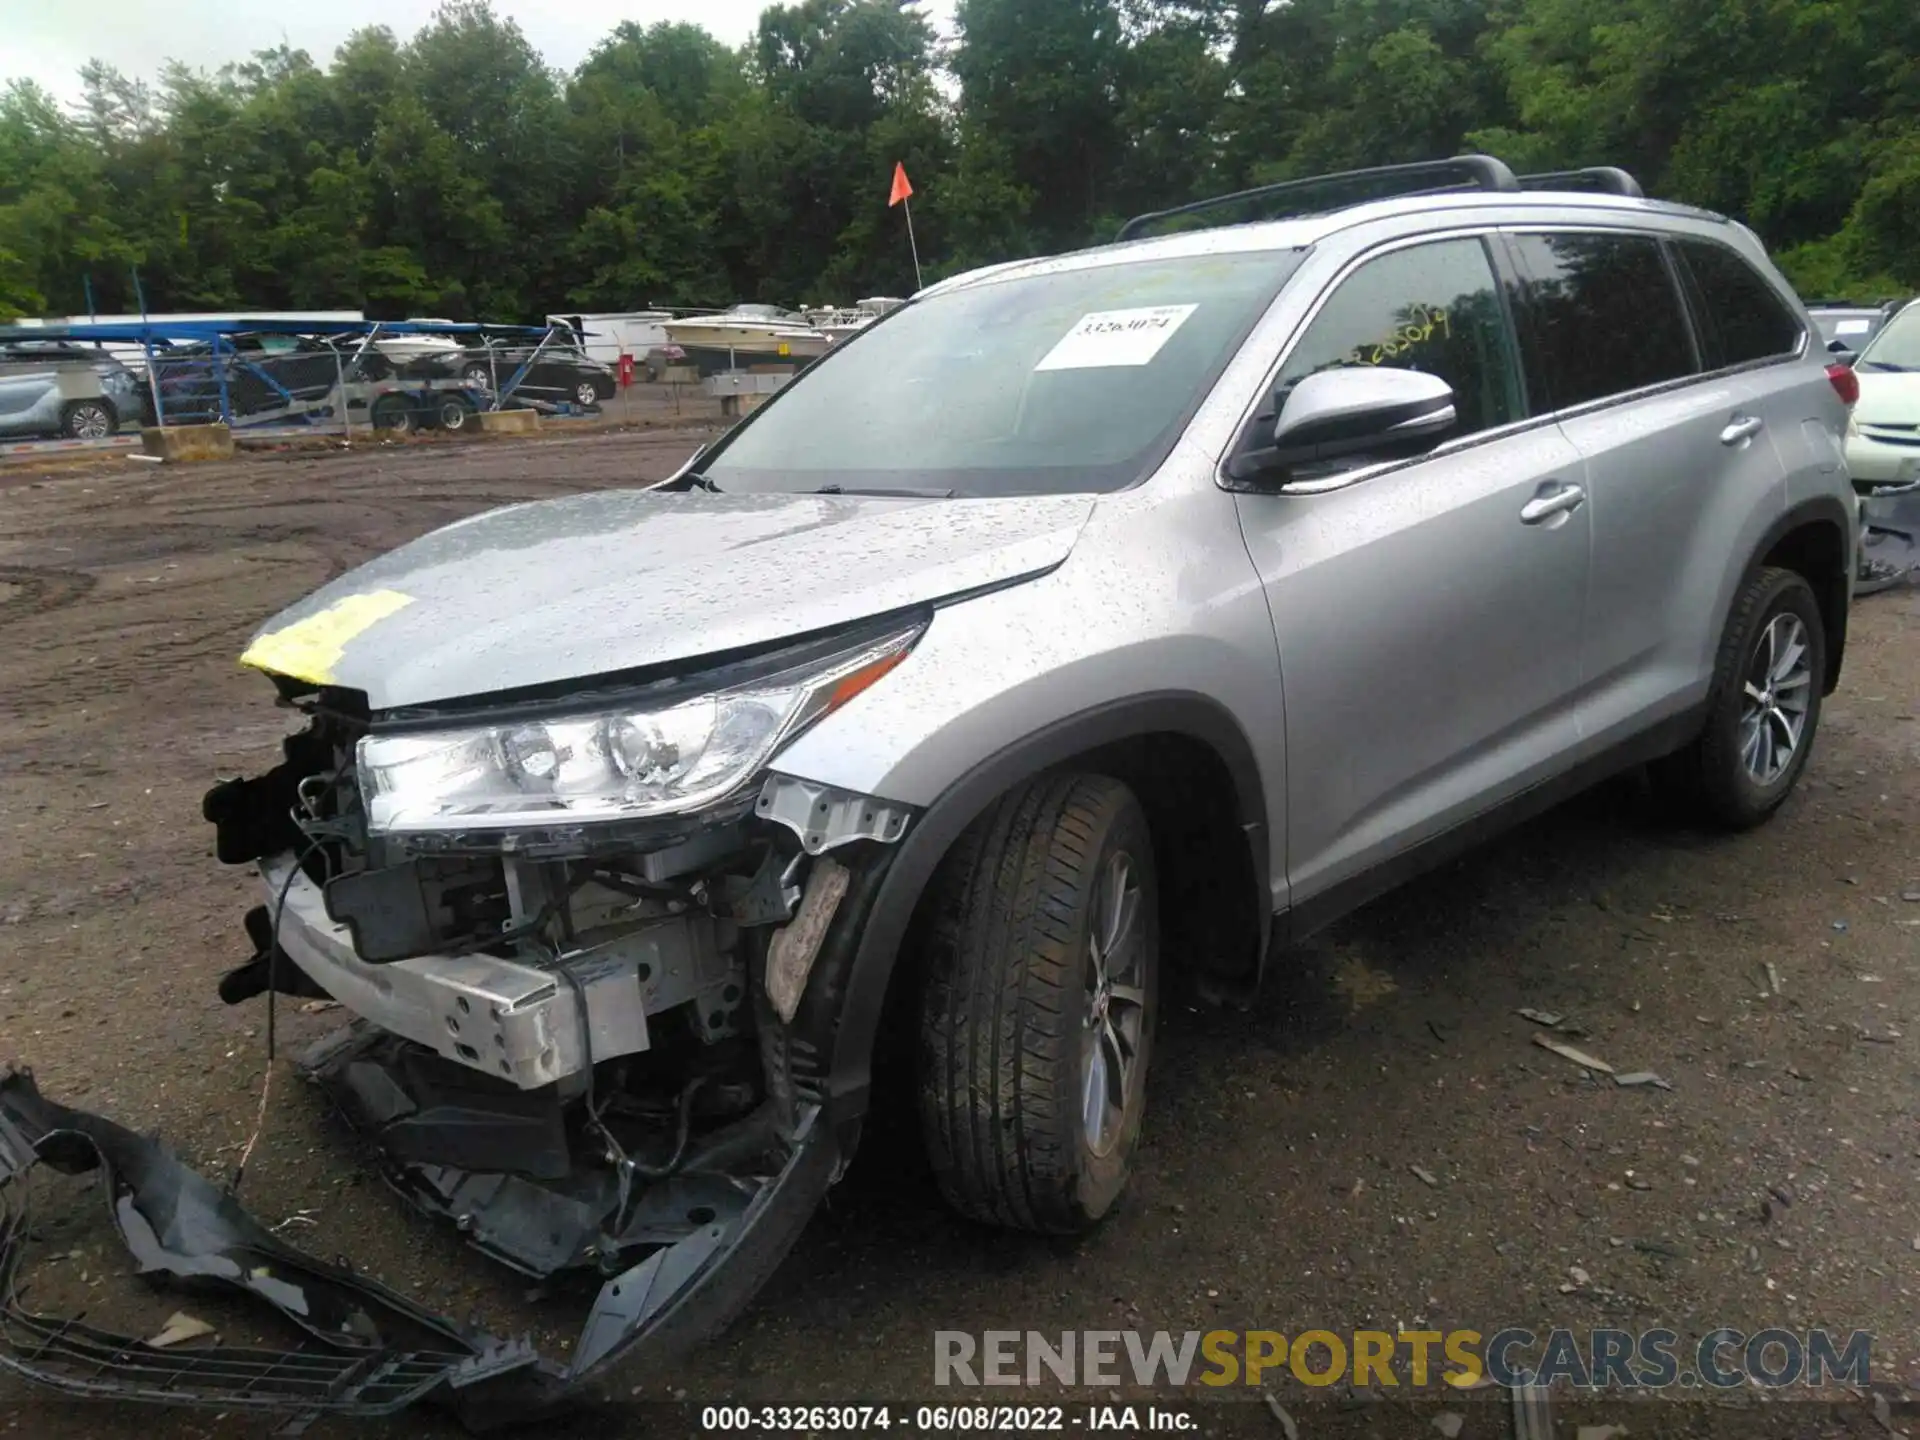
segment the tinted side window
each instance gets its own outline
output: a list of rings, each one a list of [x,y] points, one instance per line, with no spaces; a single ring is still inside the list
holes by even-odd
[[[1526,279],[1527,306],[1546,406],[1560,409],[1690,375],[1698,370],[1681,299],[1658,241],[1648,236],[1598,233],[1520,234],[1510,237]]]
[[[1801,324],[1775,290],[1745,259],[1728,247],[1706,240],[1681,240],[1677,245],[1695,286],[1703,314],[1703,338],[1709,350],[1708,362],[1716,368],[1792,354],[1800,344]]]
[[[1335,291],[1289,355],[1278,381],[1281,390],[1314,372],[1342,366],[1383,365],[1422,371],[1446,380],[1454,389],[1458,420],[1446,440],[1508,423],[1523,415],[1518,368],[1491,264],[1479,239],[1440,241],[1396,251],[1361,265]]]

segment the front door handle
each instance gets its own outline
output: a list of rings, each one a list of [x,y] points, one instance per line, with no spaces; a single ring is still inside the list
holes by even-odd
[[[1760,433],[1764,426],[1764,420],[1758,417],[1740,416],[1734,418],[1719,434],[1720,443],[1727,446],[1737,445]]]
[[[1537,494],[1523,506],[1520,517],[1523,524],[1538,525],[1572,512],[1584,503],[1585,491],[1577,485],[1566,484]]]

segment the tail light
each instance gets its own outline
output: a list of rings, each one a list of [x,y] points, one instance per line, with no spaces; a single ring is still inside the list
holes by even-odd
[[[1857,375],[1851,367],[1840,364],[1830,364],[1826,369],[1827,376],[1834,389],[1845,405],[1851,408],[1857,403],[1860,395],[1860,383]]]

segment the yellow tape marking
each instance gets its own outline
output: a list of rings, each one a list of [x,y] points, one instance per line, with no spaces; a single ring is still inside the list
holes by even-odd
[[[258,636],[240,659],[240,664],[315,684],[333,683],[332,669],[343,655],[346,644],[383,619],[414,602],[412,597],[390,589],[349,596],[324,610],[293,623],[280,630]]]

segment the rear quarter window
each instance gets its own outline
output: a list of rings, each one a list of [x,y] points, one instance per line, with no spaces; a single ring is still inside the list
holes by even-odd
[[[1521,270],[1535,387],[1552,409],[1563,409],[1692,375],[1698,368],[1683,301],[1659,240],[1650,235],[1599,231],[1512,234],[1507,238]]]
[[[1731,248],[1709,240],[1683,239],[1675,244],[1694,288],[1708,368],[1734,366],[1792,355],[1799,349],[1802,335],[1802,323],[1771,284],[1743,257]]]

